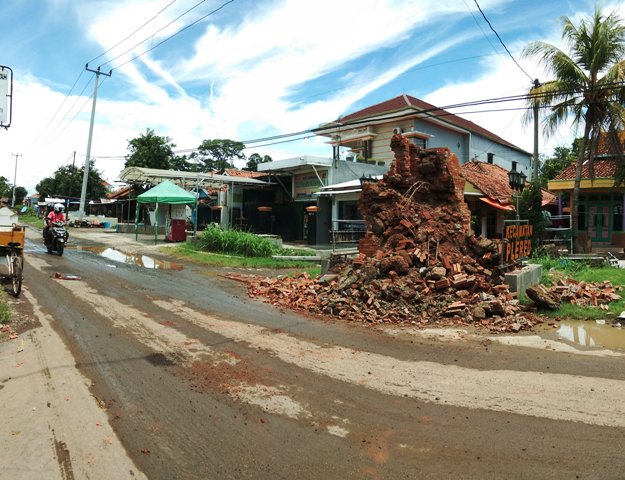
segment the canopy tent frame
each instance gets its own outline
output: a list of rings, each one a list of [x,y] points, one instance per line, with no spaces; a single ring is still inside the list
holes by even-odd
[[[159,203],[172,205],[186,205],[193,204],[197,207],[197,196],[190,193],[170,181],[166,180],[137,197],[136,213],[135,218],[135,240],[138,240],[138,230],[139,208],[140,204],[155,204],[155,220],[154,224],[155,236],[155,245],[158,240],[158,215]]]

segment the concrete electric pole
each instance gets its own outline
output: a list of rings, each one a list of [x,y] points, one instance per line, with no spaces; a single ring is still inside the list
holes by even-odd
[[[539,173],[539,159],[538,146],[539,124],[539,109],[537,101],[535,99],[534,104],[533,116],[534,126],[534,149],[533,153],[534,159],[532,179],[533,183],[537,181]],[[535,78],[534,83],[534,90],[541,86],[540,85],[539,80]]]
[[[16,181],[17,167],[18,157],[22,156],[22,154],[11,154],[16,157],[15,158],[15,159],[14,180],[12,192],[12,199],[11,206],[15,208],[15,197]]]
[[[85,69],[90,72],[95,73],[95,81],[91,116],[88,140],[87,149],[85,160],[80,202],[78,213],[78,219],[82,220],[85,212],[86,194],[89,172],[94,121],[95,115],[97,95],[99,80],[99,75],[111,76],[112,72],[106,73],[100,72],[100,66],[95,70],[91,69],[90,70],[86,64]]]

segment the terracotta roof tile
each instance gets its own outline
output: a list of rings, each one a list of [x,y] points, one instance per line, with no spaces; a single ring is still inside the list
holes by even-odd
[[[462,165],[460,169],[460,174],[464,179],[472,184],[487,196],[498,201],[503,204],[510,203],[513,192],[509,184],[508,172],[498,165],[472,160]]]
[[[604,132],[600,134],[598,142],[597,151],[597,155],[606,155],[615,154],[619,152],[615,150],[615,146],[608,140],[608,134]],[[625,143],[625,131],[621,131],[618,136],[622,147]]]
[[[617,166],[617,159],[596,159],[594,162],[594,178],[614,178]],[[574,180],[576,171],[576,163],[570,165],[557,176],[553,180]],[[582,179],[586,179],[590,178],[588,166],[588,162],[585,162],[582,169]]]
[[[130,187],[124,187],[117,190],[113,192],[109,192],[106,196],[106,198],[111,199],[117,199],[126,197],[131,192],[132,192],[133,188],[129,186]]]
[[[383,114],[388,114],[396,111],[398,112],[407,109],[413,109],[417,111],[427,110],[432,114],[441,120],[462,128],[490,139],[514,149],[530,155],[531,154],[514,145],[495,134],[476,124],[470,121],[446,111],[424,101],[408,95],[402,95],[392,99],[373,105],[352,113],[340,118],[340,122],[348,122],[373,116]]]

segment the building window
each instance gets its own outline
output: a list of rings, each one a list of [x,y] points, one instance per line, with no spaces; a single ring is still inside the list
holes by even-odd
[[[420,148],[426,149],[427,147],[427,138],[413,137],[411,139],[411,142],[415,145]]]
[[[613,208],[612,220],[613,230],[616,231],[623,231],[623,205],[615,205]]]
[[[363,155],[365,159],[365,160],[370,159],[372,156],[372,140],[368,139],[363,142],[363,147],[364,147],[363,151]]]
[[[511,166],[512,171],[517,171],[517,162],[515,161],[510,162],[512,163],[512,168]]]
[[[494,162],[494,153],[487,153],[487,161],[489,164],[493,164]],[[513,170],[515,169],[514,166],[515,161],[514,163],[513,161]]]

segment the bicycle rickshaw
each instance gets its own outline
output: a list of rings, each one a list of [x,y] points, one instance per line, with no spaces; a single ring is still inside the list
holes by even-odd
[[[23,278],[23,263],[24,255],[25,233],[26,227],[15,224],[8,226],[0,225],[0,256],[5,256],[7,266],[8,274],[4,276],[4,280],[10,282],[9,288],[11,293],[16,297],[20,295]]]

